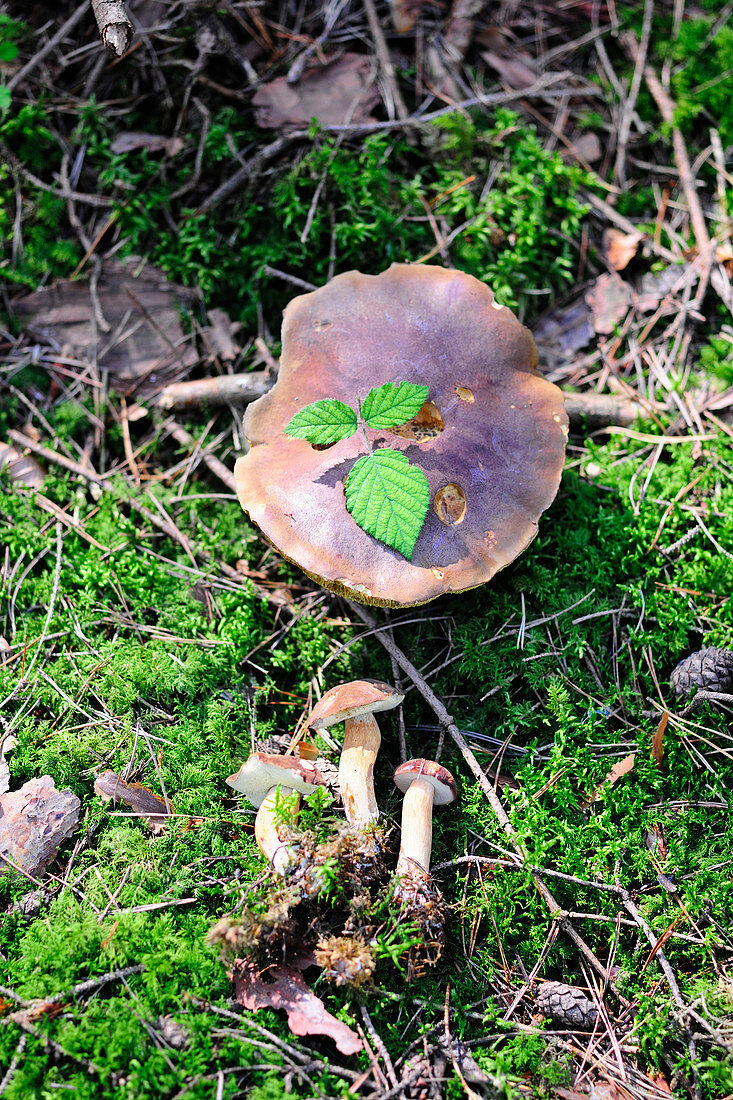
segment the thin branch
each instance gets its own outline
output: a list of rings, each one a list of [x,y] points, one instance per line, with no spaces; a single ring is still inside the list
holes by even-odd
[[[103,44],[117,57],[122,57],[129,47],[134,33],[134,29],[128,17],[122,0],[92,0],[92,7]]]

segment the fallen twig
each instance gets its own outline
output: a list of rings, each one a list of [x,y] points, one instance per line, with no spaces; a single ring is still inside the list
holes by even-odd
[[[700,256],[708,256],[711,250],[711,243],[684,139],[679,127],[675,125],[675,114],[677,106],[662,85],[653,67],[647,63],[643,67],[644,76],[648,87],[665,122],[671,129],[674,156],[690,214],[690,219]],[[621,35],[621,41],[635,64],[641,55],[640,47],[632,31]]]
[[[92,6],[103,44],[114,54],[118,57],[122,57],[129,47],[134,33],[134,29],[128,17],[122,0],[92,0]]]
[[[215,476],[232,492],[236,491],[234,477],[230,469],[215,456],[202,449],[199,457],[209,470]],[[197,444],[195,439],[179,424],[172,419],[167,422],[165,426],[170,435],[182,446],[189,448],[195,448]]]
[[[87,13],[89,5],[88,0],[79,4],[79,5],[43,47],[35,53],[32,58],[6,83],[7,90],[11,92],[22,83],[77,25],[83,20]]]
[[[213,406],[225,405],[230,402],[245,403],[255,400],[270,389],[274,381],[268,371],[255,371],[248,373],[218,376],[190,381],[178,382],[166,386],[158,395],[155,403],[162,409],[187,409],[207,403]]]

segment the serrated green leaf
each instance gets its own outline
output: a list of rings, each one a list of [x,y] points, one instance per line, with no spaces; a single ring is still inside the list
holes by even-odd
[[[310,404],[301,409],[288,423],[284,429],[285,434],[292,437],[305,439],[313,445],[325,446],[351,436],[357,430],[357,416],[353,409],[337,399],[324,399]]]
[[[371,390],[364,400],[361,411],[364,420],[372,430],[387,430],[405,423],[417,414],[427,398],[429,387],[403,381],[396,383],[387,383]]]
[[[380,448],[358,460],[351,469],[345,484],[347,509],[360,527],[383,543],[394,548],[409,560],[425,520],[430,498],[429,484],[423,471],[411,463],[404,453],[387,448]]]

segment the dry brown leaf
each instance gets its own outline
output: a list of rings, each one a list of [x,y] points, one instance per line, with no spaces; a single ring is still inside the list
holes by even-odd
[[[37,488],[42,485],[45,477],[43,470],[36,460],[31,455],[25,455],[13,445],[0,443],[0,469],[6,470],[11,480],[30,488]]]
[[[612,767],[601,785],[593,791],[589,798],[580,804],[581,809],[586,809],[599,800],[603,792],[609,787],[613,785],[623,776],[627,774],[634,768],[635,762],[635,753],[630,755],[618,761]]]
[[[361,1040],[355,1032],[328,1012],[323,1003],[306,984],[301,974],[290,966],[275,966],[268,969],[267,974],[273,981],[265,982],[254,965],[245,960],[236,960],[233,976],[237,1003],[252,1011],[268,1006],[287,1011],[289,1029],[297,1036],[320,1035],[332,1038],[341,1054],[348,1055],[359,1053],[363,1048]]]
[[[491,50],[481,51],[481,56],[487,64],[497,72],[502,83],[512,90],[522,90],[531,86],[537,81],[537,75],[535,69],[531,67],[534,60],[531,56],[525,53],[510,55]]]
[[[623,270],[637,253],[639,245],[644,238],[643,234],[638,232],[626,233],[614,228],[608,228],[604,230],[602,243],[603,251],[610,265],[617,271]]]
[[[184,375],[199,360],[196,351],[187,340],[182,327],[180,305],[198,300],[197,292],[174,285],[160,272],[148,265],[140,266],[140,261],[106,260],[97,287],[97,299],[111,332],[102,332],[98,325],[87,281],[82,280],[61,280],[15,301],[13,308],[33,338],[57,350],[63,348],[76,358],[89,363],[96,355],[98,365],[108,371],[110,387],[123,395],[143,398],[157,392],[165,384]]]
[[[633,294],[630,287],[616,275],[604,274],[596,280],[585,296],[586,301],[591,308],[593,325],[597,334],[610,335],[625,317],[633,301]]]
[[[652,757],[657,766],[661,765],[663,757],[663,737],[668,723],[669,715],[667,711],[665,711],[652,738]]]
[[[337,60],[326,65],[308,69],[297,83],[290,85],[285,77],[277,78],[256,92],[252,101],[256,109],[256,123],[263,128],[276,129],[289,126],[308,126],[314,117],[323,125],[361,124],[374,121],[369,112],[380,100],[370,61],[362,55],[346,52]]]
[[[604,789],[613,785],[622,777],[632,771],[635,765],[635,758],[636,754],[633,753],[616,762],[610,770],[601,786],[594,793],[592,801],[596,801],[600,796]]]
[[[179,137],[171,137],[143,132],[128,131],[118,133],[112,141],[110,148],[113,154],[125,153],[143,148],[151,152],[164,152],[169,156],[174,156],[184,148],[184,141]]]
[[[127,783],[113,771],[107,770],[96,778],[94,787],[95,793],[101,796],[105,801],[111,799],[124,802],[139,816],[144,819],[154,834],[159,834],[167,823],[166,818],[173,813],[173,805],[139,783]]]
[[[55,858],[62,843],[72,835],[78,825],[80,801],[71,791],[57,791],[52,778],[47,775],[27,781],[18,791],[5,793],[0,798],[0,874],[17,867],[34,877],[42,873],[50,862]]]
[[[636,305],[639,312],[646,313],[657,309],[661,301],[673,292],[679,291],[688,280],[697,280],[697,275],[691,264],[671,264],[658,273],[647,272],[639,283]]]

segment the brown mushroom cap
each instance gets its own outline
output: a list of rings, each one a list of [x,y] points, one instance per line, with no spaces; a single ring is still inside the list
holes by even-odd
[[[301,758],[260,753],[253,753],[234,775],[227,778],[226,782],[236,790],[243,794],[253,806],[259,807],[273,787],[281,785],[306,794],[312,793],[318,786],[325,785],[325,779],[320,772],[311,762]]]
[[[272,390],[249,407],[244,424],[251,451],[236,462],[235,479],[241,505],[281,554],[327,588],[366,603],[394,606],[419,605],[447,591],[458,592],[484,583],[525,549],[537,533],[538,519],[556,495],[563,464],[568,425],[561,390],[539,376],[535,341],[508,308],[498,306],[489,287],[465,273],[425,265],[396,265],[377,276],[346,272],[316,291],[293,299],[284,312],[280,377]],[[345,509],[344,479],[365,448],[361,433],[322,449],[284,434],[284,428],[299,409],[316,400],[335,397],[354,408],[372,387],[397,380],[429,385],[428,401],[415,420],[395,432],[366,430],[372,444],[393,447],[422,468],[430,484],[431,504],[410,561],[362,530]]]
[[[308,722],[309,726],[314,729],[323,729],[346,720],[394,708],[400,704],[404,698],[404,693],[383,682],[367,680],[358,680],[335,686],[327,691],[312,710]]]
[[[397,768],[394,774],[394,781],[399,790],[405,793],[415,779],[422,778],[428,781],[433,787],[434,792],[433,799],[435,805],[444,805],[452,802],[457,798],[458,788],[455,779],[449,771],[438,763],[424,759],[417,758],[408,761]]]

